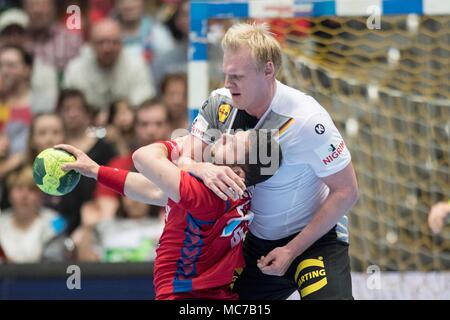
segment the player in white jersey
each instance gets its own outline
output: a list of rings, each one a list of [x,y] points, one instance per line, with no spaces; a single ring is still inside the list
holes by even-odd
[[[350,152],[327,111],[311,97],[276,80],[275,76],[281,64],[281,48],[265,25],[236,24],[229,29],[222,42],[224,53],[223,69],[225,76],[225,88],[213,92],[193,123],[191,134],[203,141],[205,146],[217,139],[217,131],[224,133],[234,129],[278,129],[283,159],[280,169],[272,178],[254,188],[251,208],[254,218],[245,242],[246,267],[236,283],[235,288],[241,299],[286,299],[294,290],[298,290],[302,299],[352,299],[350,271],[348,252],[348,236],[345,215],[356,202],[358,195],[356,178],[351,162]],[[232,173],[209,166],[194,171],[216,194],[224,196],[229,187],[236,188],[232,181],[239,182]]]

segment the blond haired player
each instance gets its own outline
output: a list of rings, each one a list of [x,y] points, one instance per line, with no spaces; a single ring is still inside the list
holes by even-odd
[[[223,66],[226,87],[213,91],[201,109],[191,128],[191,134],[203,142],[203,149],[218,138],[217,132],[228,132],[235,129],[263,128],[279,130],[279,141],[284,157],[279,171],[270,179],[254,187],[251,211],[255,214],[244,244],[246,267],[236,282],[235,288],[241,299],[285,299],[298,289],[302,299],[352,299],[351,281],[348,251],[347,213],[358,199],[357,183],[348,148],[327,111],[313,98],[276,80],[276,75],[281,65],[282,55],[280,46],[265,24],[240,24],[232,25],[221,42],[224,51]],[[210,164],[196,164],[190,169],[209,187],[221,197],[232,196],[231,190],[241,193],[242,187],[233,172]]]

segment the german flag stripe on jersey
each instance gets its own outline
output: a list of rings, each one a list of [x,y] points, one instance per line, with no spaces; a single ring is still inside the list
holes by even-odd
[[[280,127],[278,135],[281,136],[284,132],[289,127],[294,123],[294,118],[291,118],[287,121]]]

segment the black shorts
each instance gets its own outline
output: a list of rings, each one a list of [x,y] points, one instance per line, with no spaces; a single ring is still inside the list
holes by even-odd
[[[256,265],[256,261],[262,256],[266,255],[275,248],[285,245],[297,235],[277,240],[267,240],[261,239],[248,232],[244,244],[244,253],[246,266],[242,273],[237,279],[233,289],[239,294],[240,299],[245,300],[259,299],[264,300],[286,300],[296,289],[303,300],[338,299],[353,299],[352,292],[350,269],[348,250],[348,244],[337,239],[335,228],[333,228],[303,253],[295,259],[284,276],[264,275]]]

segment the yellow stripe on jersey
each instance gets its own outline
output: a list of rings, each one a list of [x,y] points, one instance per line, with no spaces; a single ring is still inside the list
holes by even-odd
[[[292,117],[291,119],[290,119],[283,124],[280,128],[278,134],[279,138],[286,130],[286,129],[293,124],[294,120]]]

